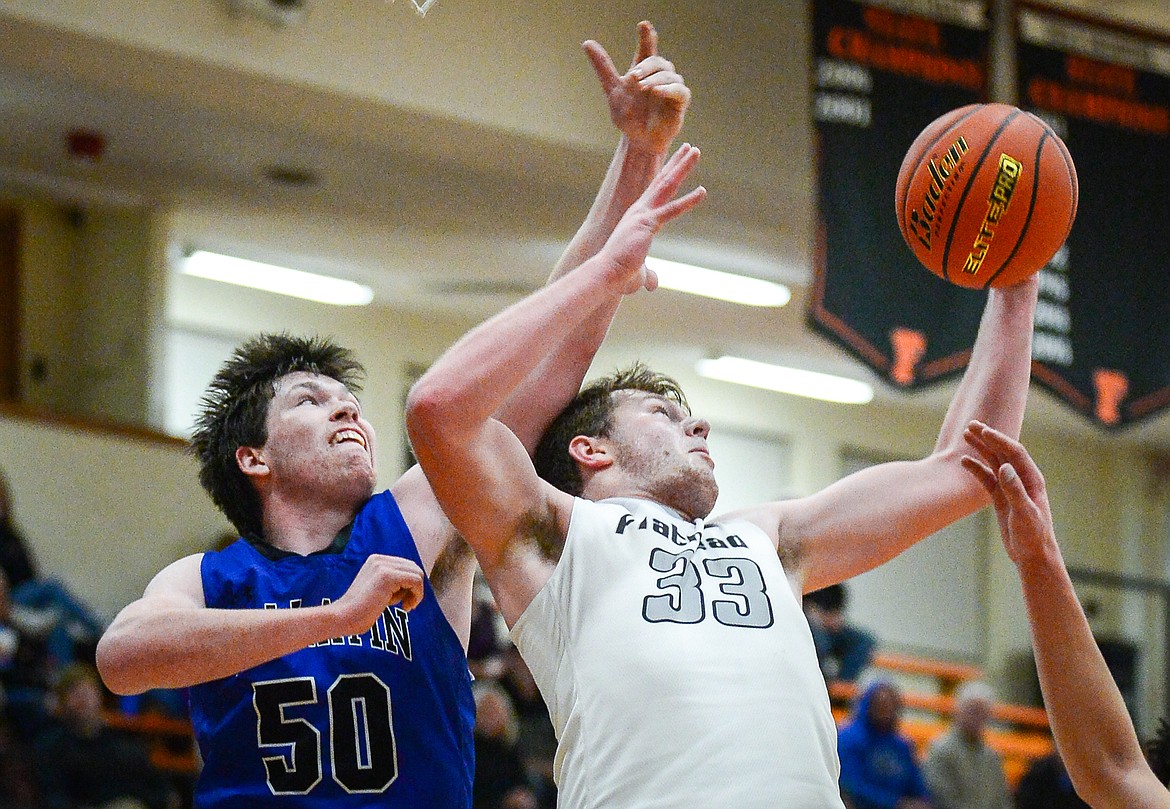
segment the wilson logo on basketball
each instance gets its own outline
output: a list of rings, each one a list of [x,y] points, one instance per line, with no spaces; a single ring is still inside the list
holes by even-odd
[[[987,212],[972,248],[964,263],[962,271],[973,276],[978,273],[995,234],[996,227],[1009,207],[1015,187],[1023,169],[1022,163],[1006,154],[1001,153],[998,170],[992,190],[988,198]]]
[[[922,203],[917,209],[910,212],[910,230],[919,243],[927,250],[931,250],[933,232],[935,228],[936,218],[944,193],[953,182],[953,177],[959,170],[962,158],[968,152],[968,144],[961,135],[944,153],[940,159],[930,159],[927,168],[932,179]]]

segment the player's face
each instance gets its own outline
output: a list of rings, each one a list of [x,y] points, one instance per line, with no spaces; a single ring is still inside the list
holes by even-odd
[[[710,426],[706,420],[691,416],[677,403],[658,395],[639,391],[621,391],[615,394],[616,406],[612,416],[609,437],[613,444],[617,464],[642,489],[642,493],[693,518],[708,516],[719,493],[714,476],[714,463],[708,451],[707,442]]]
[[[293,487],[307,487],[314,495],[329,492],[364,500],[372,493],[376,477],[374,455],[374,429],[362,416],[360,404],[350,390],[342,383],[329,377],[303,372],[297,372],[283,377],[278,383],[267,414],[267,441],[262,449],[274,482]]]

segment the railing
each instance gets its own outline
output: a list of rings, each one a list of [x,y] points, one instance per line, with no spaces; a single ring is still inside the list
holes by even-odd
[[[873,668],[901,674],[927,678],[935,683],[936,693],[903,687],[902,699],[906,710],[900,728],[915,744],[920,758],[924,757],[933,741],[949,728],[955,713],[955,690],[964,681],[982,678],[983,672],[975,666],[906,655],[883,652],[875,655]],[[1006,777],[1012,789],[1035,760],[1049,754],[1054,748],[1047,715],[1042,708],[1008,703],[994,703],[991,716],[996,726],[989,727],[985,736],[986,743],[1001,756]],[[854,683],[832,682],[828,686],[835,719],[840,723],[847,720],[859,688]]]
[[[161,771],[181,775],[194,775],[198,772],[199,764],[191,725],[189,721],[151,713],[139,714],[128,714],[116,711],[105,711],[104,718],[109,727],[141,735],[148,743],[151,763]]]

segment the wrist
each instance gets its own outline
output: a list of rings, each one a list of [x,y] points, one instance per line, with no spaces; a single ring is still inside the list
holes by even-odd
[[[622,136],[625,143],[625,158],[627,162],[636,161],[642,161],[660,164],[664,161],[669,149],[671,140],[664,141],[660,138],[644,137],[632,137],[627,134]]]

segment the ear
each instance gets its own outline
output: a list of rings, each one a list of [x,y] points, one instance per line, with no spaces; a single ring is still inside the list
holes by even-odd
[[[242,446],[237,448],[235,455],[238,466],[245,475],[255,478],[263,477],[269,474],[269,468],[264,458],[263,448]]]
[[[569,456],[586,471],[593,473],[606,469],[614,463],[615,459],[602,439],[595,437],[580,435],[573,438],[569,445]]]

